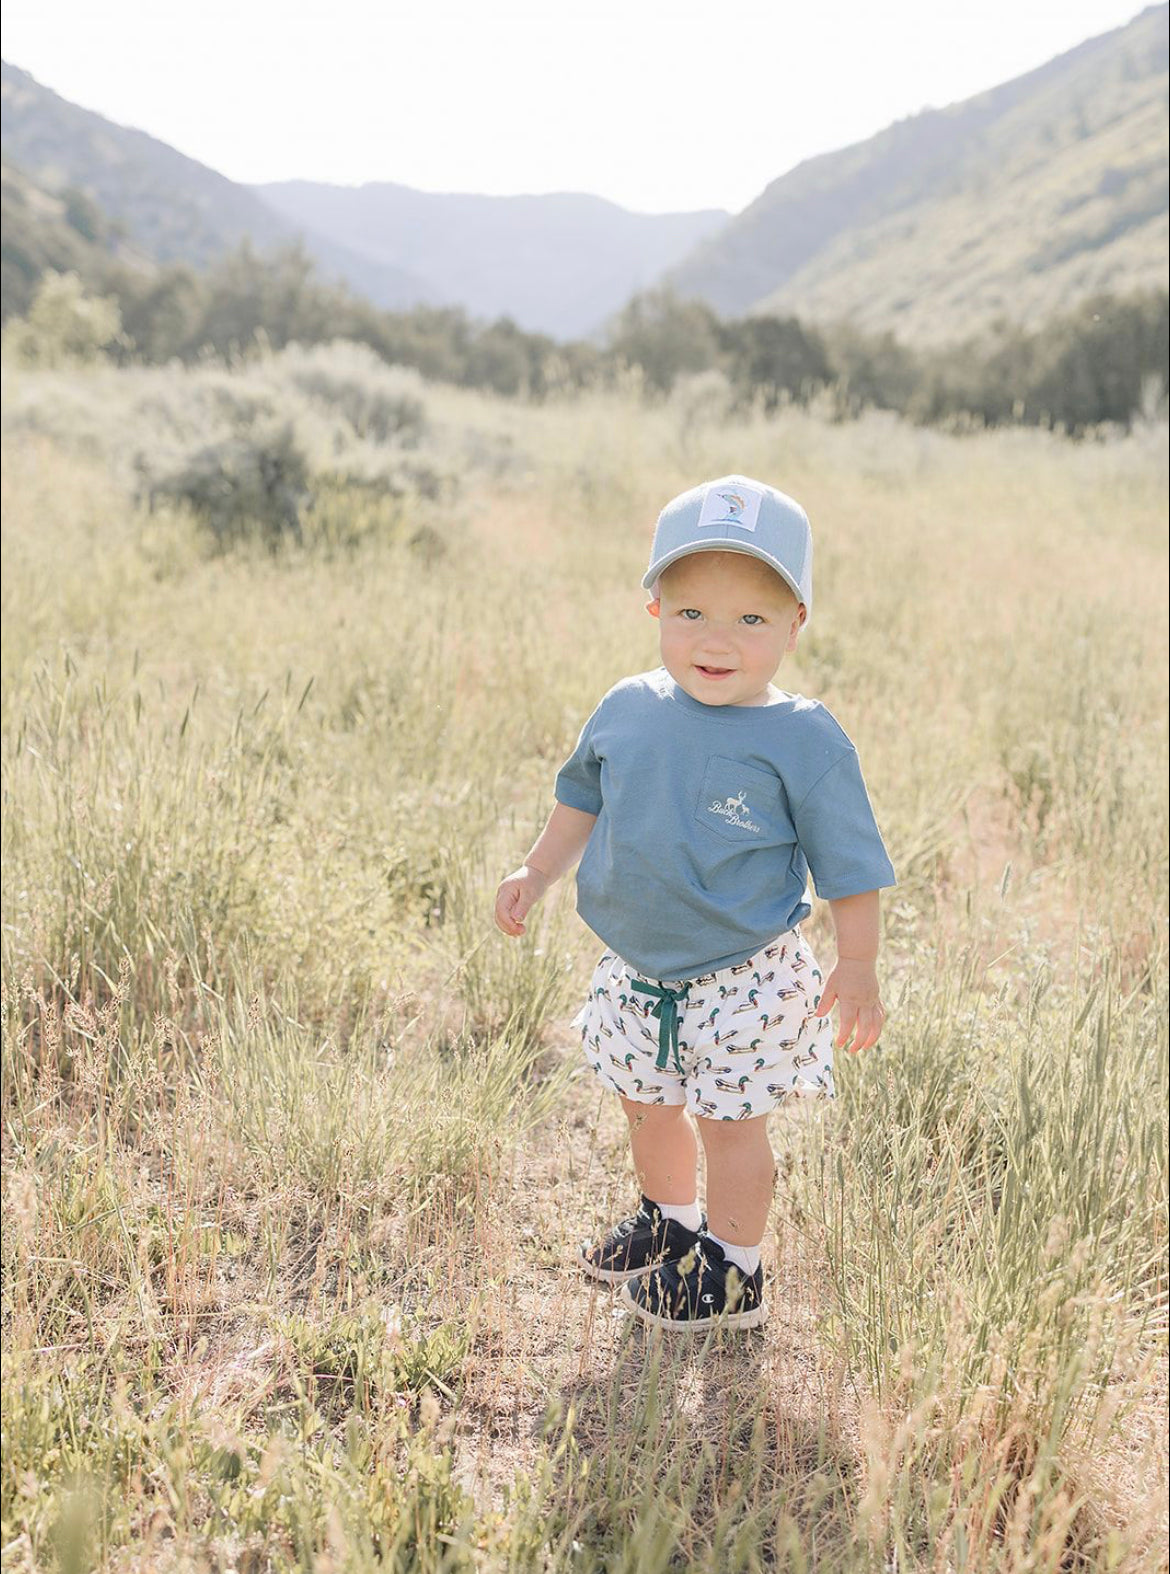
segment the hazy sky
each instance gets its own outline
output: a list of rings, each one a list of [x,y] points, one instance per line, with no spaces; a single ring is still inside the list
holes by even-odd
[[[1085,39],[1125,23],[1142,9],[1134,0],[978,0],[885,0],[885,4],[715,0],[671,6],[658,0],[528,0],[470,0],[301,7],[269,0],[176,5],[160,0],[7,0],[2,54],[63,96],[123,124],[137,126],[240,182],[303,178],[347,184],[386,179],[425,190],[493,193],[588,191],[641,211],[744,207],[772,180],[806,157],[863,139],[898,118],[964,98],[1033,68]]]

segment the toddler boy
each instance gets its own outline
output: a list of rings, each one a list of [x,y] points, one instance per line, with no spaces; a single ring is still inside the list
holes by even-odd
[[[505,934],[521,935],[529,908],[579,860],[576,909],[606,946],[574,1024],[594,1072],[622,1099],[642,1198],[638,1211],[580,1250],[581,1266],[595,1279],[622,1286],[624,1304],[646,1323],[682,1330],[757,1326],[766,1317],[760,1252],[775,1178],[766,1115],[789,1100],[833,1098],[833,1047],[861,1050],[877,1042],[884,1018],[876,975],[879,888],[895,883],[851,741],[822,704],[776,689],[770,682],[812,612],[812,536],[804,510],[788,496],[751,478],[730,475],[677,496],[660,514],[643,583],[659,626],[662,666],[615,683],[589,718],[555,782],[556,807],[524,863],[498,886],[494,918]],[[809,871],[834,920],[838,960],[826,979],[801,932]],[[697,1128],[706,1152],[707,1216],[697,1205]],[[835,1045],[829,1013],[835,1002],[840,1010]]]

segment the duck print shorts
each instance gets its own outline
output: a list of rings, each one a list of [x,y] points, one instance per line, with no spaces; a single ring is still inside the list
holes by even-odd
[[[683,1105],[695,1116],[728,1120],[764,1115],[793,1100],[835,1098],[832,1069],[833,1033],[831,1018],[814,1015],[824,981],[813,953],[795,929],[779,936],[744,962],[682,982],[644,978],[611,950],[602,956],[594,972],[586,1002],[571,1024],[580,1030],[585,1056],[603,1082],[631,1101]]]

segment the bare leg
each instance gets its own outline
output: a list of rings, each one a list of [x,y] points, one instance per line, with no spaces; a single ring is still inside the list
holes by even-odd
[[[764,1236],[774,1188],[775,1161],[768,1138],[766,1116],[739,1121],[700,1118],[697,1122],[704,1146],[706,1161],[708,1227],[714,1235],[730,1244],[752,1246],[760,1244]]]
[[[619,1095],[630,1126],[630,1137],[635,1169],[639,1184],[645,1195],[655,1202],[671,1205],[687,1205],[695,1202],[697,1194],[697,1145],[694,1130],[686,1116],[684,1105],[659,1105],[636,1102]]]

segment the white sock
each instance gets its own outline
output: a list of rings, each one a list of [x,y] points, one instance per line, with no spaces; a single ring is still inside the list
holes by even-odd
[[[753,1246],[738,1245],[726,1242],[708,1230],[708,1237],[721,1247],[727,1261],[743,1269],[746,1274],[753,1275],[761,1259],[761,1243]]]
[[[702,1217],[697,1201],[686,1205],[678,1205],[655,1202],[655,1206],[665,1218],[675,1220],[691,1230],[697,1232],[700,1226]]]

